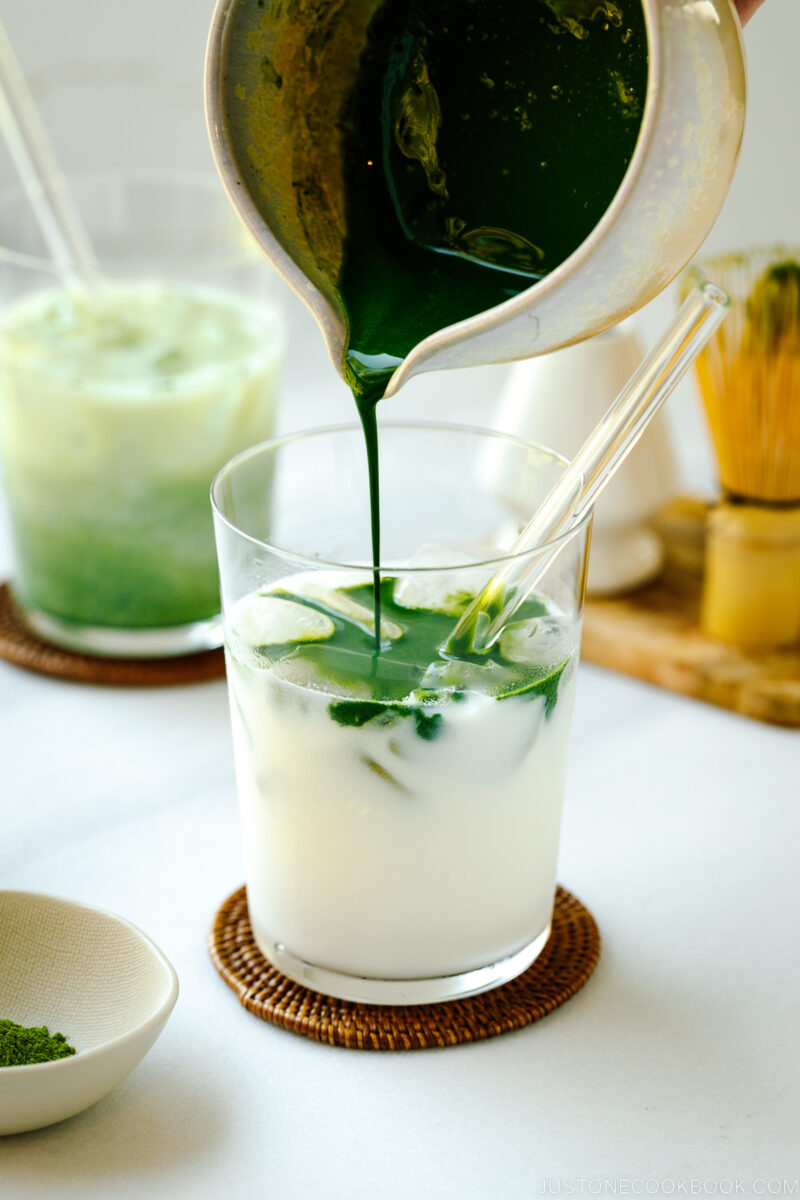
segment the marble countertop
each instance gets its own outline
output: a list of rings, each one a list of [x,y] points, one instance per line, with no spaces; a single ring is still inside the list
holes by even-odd
[[[117,911],[150,934],[178,969],[182,994],[163,1035],[138,1069],[110,1096],[79,1116],[46,1130],[1,1140],[3,1194],[16,1200],[38,1197],[220,1197],[235,1189],[259,1196],[476,1200],[558,1194],[586,1179],[601,1196],[626,1178],[668,1194],[669,1181],[796,1180],[799,1070],[797,916],[800,911],[798,737],[583,665],[580,670],[559,878],[592,909],[604,940],[600,963],[583,991],[536,1026],[471,1046],[387,1055],[328,1048],[261,1022],[242,1008],[211,966],[204,940],[217,907],[243,880],[225,685],[129,691],[55,682],[0,664],[4,777],[0,875],[4,887],[48,891]]]

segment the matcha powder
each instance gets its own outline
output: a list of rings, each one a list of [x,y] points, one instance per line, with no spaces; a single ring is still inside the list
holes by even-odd
[[[6,1019],[0,1019],[0,1067],[26,1065],[47,1062],[74,1055],[76,1051],[67,1041],[62,1033],[50,1034],[47,1027],[24,1027]]]

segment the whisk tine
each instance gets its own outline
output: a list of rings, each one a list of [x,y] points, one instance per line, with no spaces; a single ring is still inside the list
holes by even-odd
[[[709,275],[719,280],[732,299],[732,314],[701,354],[697,364],[697,376],[720,469],[721,484],[726,492],[752,500],[779,503],[800,501],[800,268],[797,264],[800,254],[782,246],[757,250],[748,255],[725,256],[707,260],[689,276]],[[781,262],[791,271],[793,260],[797,274],[779,294],[779,299],[756,310],[755,290]]]

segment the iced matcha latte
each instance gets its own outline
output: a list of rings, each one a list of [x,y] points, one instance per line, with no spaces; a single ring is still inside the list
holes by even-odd
[[[381,457],[385,560],[380,573],[380,629],[376,638],[374,576],[369,567],[369,522],[364,501],[363,445],[358,430],[323,431],[276,442],[242,455],[222,471],[213,488],[225,616],[228,677],[251,923],[260,948],[286,975],[325,993],[373,1002],[418,1003],[471,994],[515,976],[540,952],[549,935],[568,742],[576,677],[587,526],[567,538],[555,565],[488,653],[448,652],[447,641],[470,599],[494,573],[516,526],[507,491],[534,498],[561,469],[553,458],[511,438],[443,427],[387,426],[382,431]]]
[[[212,477],[228,458],[272,432],[281,339],[273,313],[220,288],[136,280],[122,283],[103,282],[83,294],[71,295],[63,288],[33,291],[0,314],[0,450],[15,553],[14,595],[30,623],[48,638],[89,648],[115,647],[118,631],[154,631],[143,652],[157,652],[159,631],[170,641],[170,632],[211,620],[219,610],[217,571],[207,493]],[[136,637],[122,650],[136,653]]]
[[[438,650],[454,624],[448,595],[430,595],[427,608],[412,588],[407,608],[402,578],[383,580],[383,653],[374,667],[371,627],[372,588],[367,578],[359,585],[320,573],[287,579],[273,589],[244,597],[230,615],[229,670],[235,750],[245,824],[249,911],[256,938],[271,958],[297,972],[302,962],[321,964],[348,976],[414,980],[460,974],[515,955],[537,933],[545,940],[549,930],[576,662],[576,630],[570,622],[535,598],[488,659],[481,662],[447,660]]]

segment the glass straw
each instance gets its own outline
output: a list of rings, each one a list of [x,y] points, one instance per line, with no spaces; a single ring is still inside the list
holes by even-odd
[[[646,427],[726,316],[731,303],[726,293],[715,284],[706,283],[692,290],[667,331],[629,380],[509,550],[510,560],[492,577],[462,615],[445,647],[447,652],[488,652],[560,550],[562,544],[547,545],[582,521],[601,492],[640,437]],[[543,547],[540,555],[529,554],[539,546]]]
[[[99,280],[99,270],[96,257],[44,127],[11,43],[0,20],[0,127],[55,266],[65,285],[72,290],[83,289]]]

